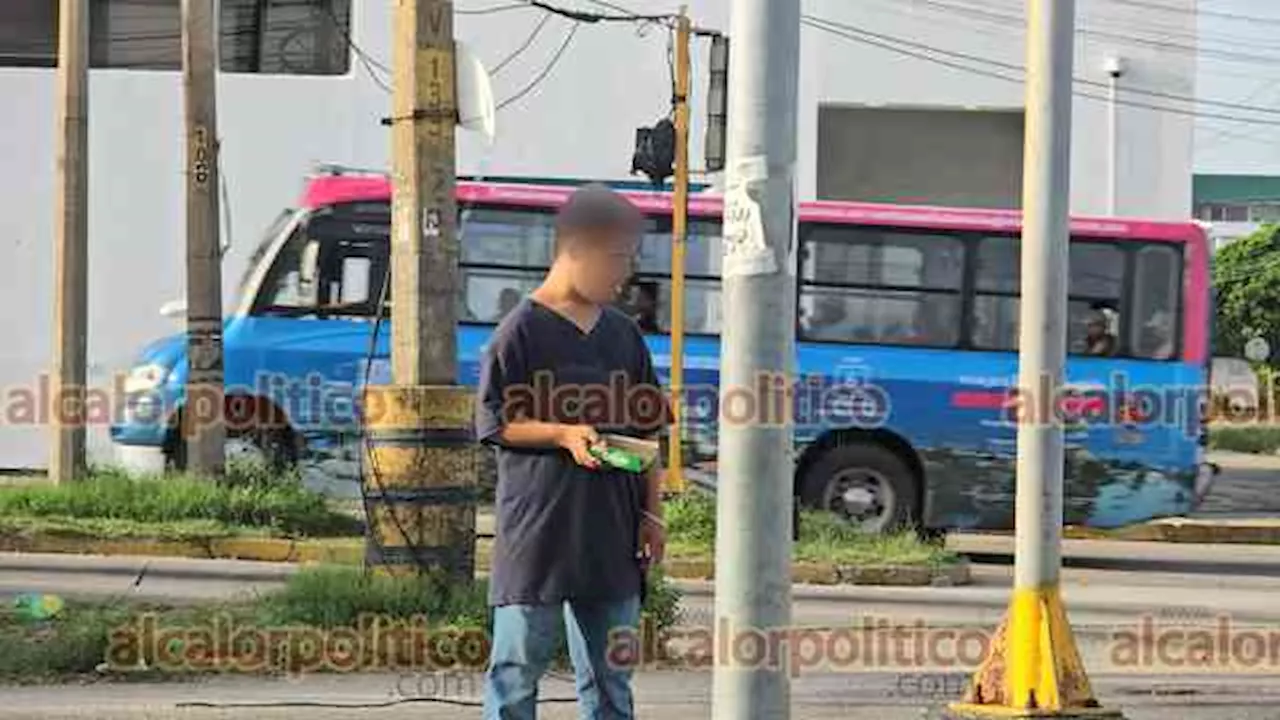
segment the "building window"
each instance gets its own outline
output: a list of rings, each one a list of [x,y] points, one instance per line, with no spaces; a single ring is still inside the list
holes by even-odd
[[[221,67],[224,72],[303,75],[341,75],[348,71],[350,48],[350,0],[221,0]]]
[[[90,0],[90,67],[148,70],[180,70],[182,66],[182,46],[181,33],[182,17],[180,0]]]
[[[57,52],[57,0],[3,0],[0,4],[0,66],[17,67],[55,67]]]
[[[350,0],[221,0],[219,23],[221,69],[226,72],[309,75],[338,75],[347,73],[349,61]],[[182,65],[181,0],[89,0],[90,67],[150,70],[180,70]],[[0,66],[56,67],[58,38],[57,0],[3,0],[0,4]]]
[[[1259,203],[1261,204],[1251,205],[1248,209],[1250,222],[1259,223],[1274,223],[1280,221],[1280,204],[1274,203]]]
[[[1235,205],[1215,203],[1208,203],[1200,206],[1198,214],[1201,220],[1213,222],[1249,222],[1250,208],[1246,205]]]

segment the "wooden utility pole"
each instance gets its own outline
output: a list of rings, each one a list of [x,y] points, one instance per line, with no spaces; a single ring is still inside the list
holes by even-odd
[[[675,83],[674,94],[675,157],[672,237],[671,339],[671,363],[669,376],[673,422],[668,444],[669,452],[666,485],[669,490],[681,493],[686,489],[683,472],[683,424],[682,419],[685,300],[685,262],[688,226],[688,204],[690,172],[688,146],[689,140],[690,110],[689,106],[691,25],[686,8],[682,7],[677,23]]]
[[[88,0],[61,0],[59,7],[58,93],[56,170],[58,194],[57,200],[55,262],[56,272],[54,369],[57,387],[51,412],[54,433],[49,466],[49,478],[56,483],[70,481],[81,475],[85,467],[85,441],[84,410],[87,358],[87,308],[88,160],[87,145],[89,18]]]
[[[188,373],[184,417],[188,470],[214,478],[223,474],[225,434],[221,288],[216,113],[216,0],[182,0],[183,80],[186,121],[186,184]]]
[[[394,13],[392,131],[391,348],[392,386],[364,388],[364,419],[368,451],[363,482],[370,509],[367,564],[394,574],[443,570],[453,583],[470,584],[474,579],[475,522],[479,448],[470,439],[473,420],[473,392],[457,384],[457,317],[460,280],[455,189],[455,126],[458,122],[452,1],[446,0],[396,0]]]
[[[397,0],[394,22],[392,156],[393,175],[392,266],[392,374],[396,385],[450,385],[456,382],[456,326],[459,253],[456,238],[455,163],[455,125],[457,121],[452,1],[448,0]]]

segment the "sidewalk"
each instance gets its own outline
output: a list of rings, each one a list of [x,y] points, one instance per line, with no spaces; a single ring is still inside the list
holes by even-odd
[[[477,703],[484,683],[479,676],[350,675],[346,676],[308,676],[295,680],[262,680],[247,678],[219,678],[197,683],[173,684],[137,683],[59,687],[55,693],[47,687],[0,688],[0,718],[95,718],[106,720],[121,718],[306,718],[310,720],[345,718],[448,720],[481,717]],[[879,673],[805,675],[791,681],[792,717],[805,720],[917,720],[937,717],[940,708],[958,696],[968,675],[958,673],[924,675]],[[1280,686],[1275,679],[1228,677],[1203,678],[1167,677],[1115,678],[1090,677],[1104,706],[1122,708],[1130,720],[1270,720],[1280,702]],[[711,672],[639,672],[635,683],[638,717],[668,720],[704,720],[710,715]],[[570,720],[578,717],[570,682],[554,677],[544,681],[539,717],[548,720]]]

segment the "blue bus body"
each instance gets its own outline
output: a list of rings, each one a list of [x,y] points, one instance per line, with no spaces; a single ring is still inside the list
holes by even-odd
[[[843,367],[858,384],[877,386],[889,400],[860,420],[860,432],[890,434],[917,451],[926,481],[922,521],[928,527],[997,529],[1010,527],[1013,509],[1016,427],[1005,408],[957,406],[956,393],[992,392],[992,397],[1009,388],[1017,370],[1017,354],[801,343],[796,354],[797,373],[829,388],[843,379],[832,372]],[[373,323],[342,320],[239,317],[225,323],[225,374],[228,393],[264,397],[286,412],[305,449],[302,462],[356,480],[359,427],[357,399],[367,371],[371,385],[388,381],[389,323],[383,322],[372,364],[367,362]],[[1066,522],[1105,528],[1190,512],[1195,502],[1198,428],[1193,414],[1180,426],[1149,427],[1103,422],[1084,423],[1067,432],[1068,461],[1065,515]],[[160,448],[171,434],[169,411],[181,407],[186,373],[184,336],[174,336],[147,347],[137,362],[173,368],[150,402],[166,411],[144,410],[111,430],[115,443]],[[686,341],[685,384],[703,389],[690,391],[686,436],[694,456],[713,462],[716,409],[706,401],[718,378],[719,342],[694,336]],[[1074,385],[1104,384],[1119,371],[1137,388],[1197,388],[1203,384],[1204,368],[1180,363],[1156,363],[1074,358],[1068,362],[1068,381]],[[481,354],[492,329],[486,326],[461,326],[458,333],[459,383],[475,386]],[[849,429],[824,423],[820,412],[806,411],[797,426],[797,454],[830,432]],[[656,335],[648,340],[664,382],[670,367],[670,342]]]
[[[1203,393],[1207,385],[1207,363],[1183,361],[1176,351],[1161,358],[1069,356],[1066,381],[1075,394],[1065,398],[1022,398],[1021,406],[1008,403],[1018,375],[1016,351],[981,351],[973,347],[916,345],[809,341],[799,329],[794,363],[796,392],[790,408],[796,434],[796,496],[814,495],[806,479],[823,458],[844,446],[863,445],[887,450],[913,479],[911,522],[938,529],[1009,529],[1014,519],[1017,411],[1055,412],[1067,399],[1065,522],[1103,528],[1189,513],[1203,496],[1213,475],[1204,461]],[[389,321],[379,324],[376,348],[371,347],[375,298],[386,273],[389,213],[384,199],[381,206],[361,205],[382,218],[353,241],[369,268],[364,314],[265,312],[260,308],[290,235],[314,209],[298,212],[296,221],[277,225],[280,238],[268,239],[248,275],[244,301],[224,326],[224,370],[228,397],[246,399],[249,415],[284,421],[301,469],[358,486],[360,448],[359,387],[388,382]],[[155,468],[182,443],[177,418],[185,406],[186,340],[179,334],[151,344],[140,353],[130,377],[141,378],[130,395],[126,419],[110,431],[127,464],[142,456]],[[691,333],[685,339],[683,464],[692,472],[714,475],[719,406],[719,340],[715,335]],[[477,383],[479,360],[494,325],[464,320],[458,327],[458,382],[469,387]],[[656,332],[647,339],[664,382],[670,368],[670,338]],[[1184,297],[1194,284],[1175,279],[1175,308],[1205,307],[1209,298]],[[916,294],[973,294],[973,261],[968,261],[963,288],[924,290]],[[1138,250],[1126,255],[1125,283],[1137,277]],[[480,275],[514,277],[512,269],[479,264]],[[530,289],[540,273],[529,269],[512,285]],[[970,232],[965,237],[967,258],[984,238]],[[529,224],[511,247],[543,232]],[[1125,308],[1134,308],[1133,291],[1125,289]],[[979,293],[994,296],[1006,291],[996,287]],[[485,303],[492,307],[494,292],[486,289]],[[971,311],[973,299],[955,302]]]

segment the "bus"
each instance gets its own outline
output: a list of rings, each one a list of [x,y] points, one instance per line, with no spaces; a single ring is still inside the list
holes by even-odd
[[[1016,212],[819,201],[799,205],[795,331],[795,494],[799,506],[829,510],[873,534],[907,526],[931,530],[1012,528],[1018,412],[1047,406],[1064,417],[1066,450],[1065,523],[1110,528],[1191,511],[1207,491],[1215,472],[1205,460],[1205,412],[1201,405],[1209,364],[1209,254],[1205,231],[1197,224],[1111,219],[1073,219],[1071,226],[1067,385],[1058,398],[1034,398],[1034,388],[1017,391],[1020,215]],[[228,454],[256,457],[358,485],[359,387],[389,381],[389,317],[382,292],[389,268],[390,184],[385,174],[333,171],[309,177],[297,207],[282,212],[253,254],[224,330]],[[457,192],[461,245],[457,381],[474,386],[482,352],[496,322],[540,281],[551,260],[553,214],[572,187],[459,181]],[[689,476],[714,485],[718,395],[722,200],[699,192],[690,199],[686,260],[682,463]],[[178,334],[145,347],[126,376],[127,411],[110,432],[122,463],[131,467],[181,466],[185,339]],[[660,191],[624,191],[649,220],[636,261],[632,299],[646,292],[650,302],[632,304],[664,381],[671,367],[671,195]]]

